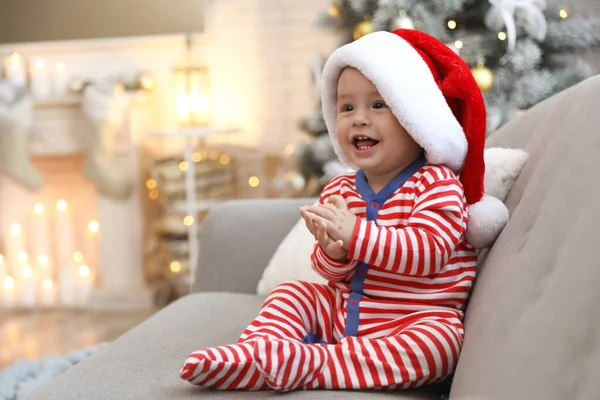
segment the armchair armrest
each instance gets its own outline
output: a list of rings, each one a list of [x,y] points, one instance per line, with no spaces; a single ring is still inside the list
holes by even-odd
[[[300,217],[298,208],[303,205],[313,203],[315,199],[303,198],[301,199],[248,199],[228,201],[213,207],[206,216],[203,223],[203,231],[200,238],[198,260],[191,289],[192,292],[207,291],[224,291],[246,293],[256,293],[256,287],[263,271],[280,243]]]

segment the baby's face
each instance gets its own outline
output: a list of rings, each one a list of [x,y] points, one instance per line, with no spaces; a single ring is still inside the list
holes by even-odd
[[[403,168],[415,159],[422,151],[420,147],[400,124],[373,84],[356,69],[348,67],[344,69],[338,82],[337,115],[337,138],[342,151],[349,160],[368,174],[384,176]]]

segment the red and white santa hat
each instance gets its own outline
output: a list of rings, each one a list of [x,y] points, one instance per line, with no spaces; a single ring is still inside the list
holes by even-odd
[[[399,29],[392,32],[374,32],[339,48],[330,55],[324,67],[321,88],[323,114],[333,146],[340,161],[351,168],[355,168],[342,153],[336,136],[337,106],[337,83],[344,67],[354,67],[373,83],[400,123],[424,150],[427,161],[434,164],[444,164],[457,173],[463,185],[468,205],[468,222],[466,239],[474,247],[483,248],[491,245],[507,223],[509,216],[507,207],[498,199],[484,193],[484,152],[486,125],[486,110],[482,95],[467,64],[449,47],[437,39],[418,30]]]

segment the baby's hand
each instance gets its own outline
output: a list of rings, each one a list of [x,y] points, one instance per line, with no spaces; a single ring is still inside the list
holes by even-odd
[[[349,249],[353,236],[357,218],[349,209],[343,197],[334,195],[326,200],[325,204],[314,206],[309,206],[305,208],[307,213],[318,227],[325,226],[328,235],[336,241],[342,240],[342,245],[345,249]]]
[[[309,212],[307,206],[301,206],[300,209],[300,213],[305,222],[306,226],[313,236],[317,237],[317,231],[319,227],[319,218],[313,213]],[[348,208],[343,197],[339,195],[332,195],[326,200],[326,204],[330,204],[334,206],[339,209],[348,209]]]
[[[321,247],[327,255],[331,258],[335,260],[342,261],[346,259],[348,253],[347,249],[344,249],[342,240],[332,240],[327,231],[327,222],[323,221],[323,222],[319,224],[316,237]]]
[[[300,208],[300,213],[305,222],[305,224],[308,229],[315,238],[317,237],[318,224],[314,217],[314,214],[310,213],[305,206],[301,207]]]
[[[347,249],[342,248],[344,243],[341,240],[335,241],[327,234],[327,222],[324,221],[319,217],[307,210],[307,207],[301,207],[300,212],[305,222],[305,224],[311,233],[319,243],[324,252],[330,257],[337,260],[344,260],[347,255]]]

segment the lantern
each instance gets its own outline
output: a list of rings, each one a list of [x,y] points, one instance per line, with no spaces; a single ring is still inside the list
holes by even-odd
[[[183,57],[175,66],[173,70],[173,84],[175,95],[175,101],[178,122],[181,127],[199,127],[206,126],[209,121],[209,78],[208,69],[202,59],[193,53],[191,37],[187,34],[186,39],[186,51]]]

